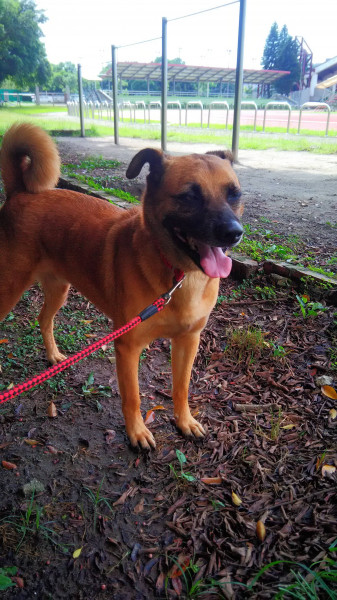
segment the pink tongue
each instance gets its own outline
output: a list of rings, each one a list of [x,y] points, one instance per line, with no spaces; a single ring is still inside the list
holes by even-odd
[[[211,247],[198,241],[198,247],[200,255],[200,262],[203,269],[206,274],[210,277],[214,278],[221,277],[225,278],[229,276],[231,270],[232,264],[232,260],[227,256],[225,254],[221,248],[217,247]]]

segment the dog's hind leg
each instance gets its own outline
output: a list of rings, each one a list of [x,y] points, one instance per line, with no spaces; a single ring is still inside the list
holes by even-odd
[[[192,367],[199,345],[200,335],[198,331],[197,333],[188,333],[172,339],[172,364],[173,386],[172,394],[174,406],[174,414],[177,427],[181,430],[184,435],[193,435],[196,437],[202,437],[206,434],[202,426],[191,414],[188,402],[188,393]]]
[[[43,306],[38,318],[41,332],[46,350],[48,360],[53,364],[60,362],[66,358],[64,355],[59,352],[55,340],[53,331],[54,317],[60,308],[64,303],[67,297],[70,285],[66,282],[51,274],[44,275],[39,277],[45,297]]]
[[[15,272],[14,264],[15,266],[15,262],[8,261],[7,265],[4,269],[0,263],[0,321],[2,321],[14,307],[20,299],[25,290],[32,285],[34,280],[31,280],[29,276],[20,272]],[[9,263],[11,267],[8,266]]]

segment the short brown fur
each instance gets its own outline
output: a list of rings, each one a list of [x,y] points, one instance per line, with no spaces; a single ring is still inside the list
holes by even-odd
[[[170,338],[172,342],[173,401],[176,424],[184,434],[202,437],[205,429],[191,415],[188,403],[188,390],[192,366],[199,343],[200,332],[206,324],[218,294],[219,279],[209,277],[176,244],[163,223],[168,214],[176,216],[175,197],[192,184],[197,184],[204,195],[205,211],[226,205],[226,188],[239,185],[228,156],[194,155],[171,158],[156,150],[146,149],[135,156],[127,171],[129,177],[136,176],[147,161],[150,165],[147,188],[140,207],[126,211],[101,200],[69,190],[52,189],[59,177],[60,160],[54,143],[41,129],[28,124],[14,125],[5,135],[1,152],[1,168],[7,199],[0,212],[0,319],[4,318],[17,302],[24,291],[37,281],[41,283],[45,297],[39,320],[48,360],[54,364],[64,359],[53,338],[53,317],[65,301],[70,283],[114,321],[115,328],[123,325],[172,286],[172,272],[165,261],[186,272],[186,278],[165,309],[116,341],[116,366],[127,432],[132,444],[144,447],[155,446],[154,438],[141,417],[138,381],[138,364],[141,351],[156,338]],[[242,210],[240,202],[233,209],[233,215],[239,216]]]

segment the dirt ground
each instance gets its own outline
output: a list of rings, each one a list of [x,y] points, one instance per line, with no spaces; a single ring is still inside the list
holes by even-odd
[[[236,600],[271,600],[284,587],[297,584],[294,572],[315,583],[319,600],[337,598],[337,580],[330,574],[337,569],[337,477],[337,436],[334,393],[324,390],[318,376],[327,376],[333,390],[337,385],[337,316],[334,307],[321,305],[302,314],[296,294],[310,294],[310,290],[276,286],[262,273],[253,280],[239,284],[230,279],[222,281],[219,300],[205,329],[193,371],[190,392],[192,411],[208,430],[203,442],[184,439],[176,429],[172,413],[169,340],[157,340],[141,357],[139,373],[143,415],[156,438],[157,450],[147,454],[131,450],[125,432],[116,378],[113,347],[108,346],[52,380],[0,406],[0,586],[4,600],[149,600],[173,598],[194,598]],[[336,175],[337,157],[270,152],[240,152],[239,176],[247,201],[244,222],[257,223],[262,215],[283,232],[295,233],[326,256],[336,252]],[[40,289],[35,286],[0,325],[0,391],[48,368],[36,319],[42,301]],[[74,290],[57,317],[56,336],[60,347],[68,356],[108,333],[114,326]],[[121,160],[120,174],[142,143],[132,141],[132,148],[116,148],[111,141],[63,139],[58,142],[63,163],[94,154]],[[144,185],[144,174],[127,188],[138,194]],[[172,144],[172,150],[186,152]]]

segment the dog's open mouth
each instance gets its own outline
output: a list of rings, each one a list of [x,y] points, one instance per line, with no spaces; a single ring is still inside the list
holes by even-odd
[[[212,246],[186,235],[179,229],[175,227],[172,232],[175,241],[180,248],[184,250],[185,253],[189,255],[196,265],[204,271],[204,273],[210,277],[215,278],[220,277],[225,278],[229,276],[232,265],[232,260],[225,253],[227,249],[216,246]]]

